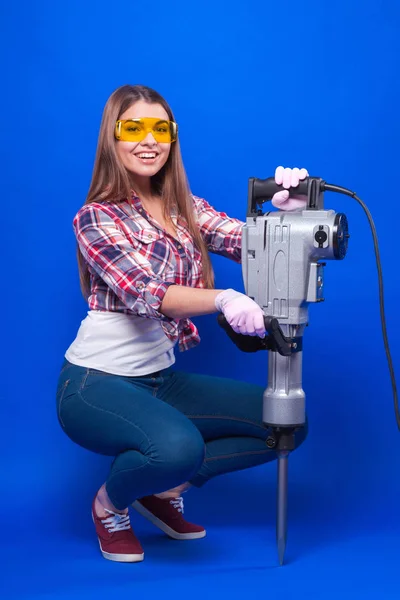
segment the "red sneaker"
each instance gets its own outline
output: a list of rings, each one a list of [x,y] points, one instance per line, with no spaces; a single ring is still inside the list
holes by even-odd
[[[110,516],[102,518],[97,516],[94,509],[95,503],[94,499],[92,506],[92,517],[96,530],[100,547],[103,557],[109,560],[121,562],[139,562],[144,560],[144,553],[141,545],[131,528],[129,514],[118,514],[106,509],[105,510]]]
[[[185,540],[204,538],[207,533],[203,527],[187,522],[183,517],[184,508],[182,497],[161,499],[153,495],[139,499],[132,504],[133,508],[159,528],[170,537],[177,540]]]

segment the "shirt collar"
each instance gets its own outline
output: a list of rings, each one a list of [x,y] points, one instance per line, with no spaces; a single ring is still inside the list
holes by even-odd
[[[144,208],[139,197],[133,189],[132,192],[129,204],[138,212],[143,215],[145,214],[149,216],[151,218],[150,216]],[[179,224],[178,223],[178,212],[177,207],[173,207],[171,211],[171,217],[175,225]]]

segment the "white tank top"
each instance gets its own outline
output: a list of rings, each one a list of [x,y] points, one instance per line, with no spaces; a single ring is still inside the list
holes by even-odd
[[[128,314],[114,312],[90,310],[81,324],[75,339],[66,352],[65,357],[68,361],[76,365],[95,369],[122,376],[143,376],[167,368],[175,363],[174,347],[175,343],[169,340],[162,329],[160,321]]]

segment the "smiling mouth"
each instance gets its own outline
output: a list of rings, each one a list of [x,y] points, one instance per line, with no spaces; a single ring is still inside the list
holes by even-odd
[[[154,160],[158,157],[158,153],[156,152],[140,152],[142,153],[137,153],[133,155],[141,160],[146,160],[144,161],[150,160]]]

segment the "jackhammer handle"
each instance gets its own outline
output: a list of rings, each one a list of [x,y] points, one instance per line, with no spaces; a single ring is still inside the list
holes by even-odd
[[[216,320],[221,327],[240,350],[246,352],[255,352],[261,350],[276,350],[280,354],[284,356],[290,356],[292,352],[290,342],[285,337],[276,318],[264,316],[265,329],[269,335],[264,338],[236,333],[228,323],[224,315],[220,312]]]
[[[281,185],[276,184],[274,177],[271,177],[266,179],[262,179],[252,178],[251,180],[253,188],[253,198],[255,201],[264,200],[270,200],[277,192],[286,190],[289,191],[289,196],[306,195],[307,197],[308,191],[309,177],[299,182],[299,185],[288,190]]]
[[[292,352],[291,347],[290,340],[286,339],[281,328],[277,319],[269,316],[264,316],[264,322],[266,330],[271,338],[273,339],[275,348],[282,356],[290,356]]]

